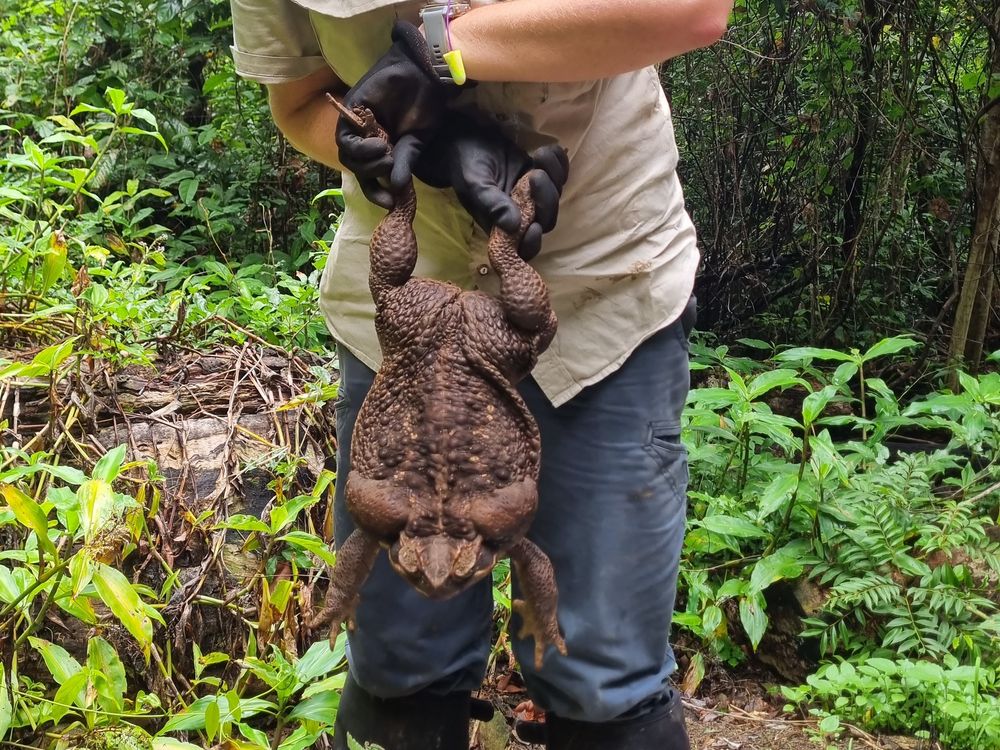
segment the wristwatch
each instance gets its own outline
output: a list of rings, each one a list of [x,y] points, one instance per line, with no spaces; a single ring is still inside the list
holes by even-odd
[[[456,2],[452,0],[430,0],[420,10],[420,17],[423,24],[425,36],[433,57],[434,69],[443,82],[456,85],[463,85],[467,80],[460,50],[453,49],[449,31],[450,21],[459,17],[470,9],[470,2]]]

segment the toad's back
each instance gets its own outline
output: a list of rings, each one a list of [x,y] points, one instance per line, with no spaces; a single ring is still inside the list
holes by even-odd
[[[486,492],[529,478],[537,479],[539,446],[537,429],[518,393],[510,386],[530,371],[535,355],[532,338],[510,326],[498,301],[478,292],[462,292],[450,285],[424,279],[410,279],[384,307],[377,322],[384,353],[383,364],[359,415],[358,424],[369,428],[356,430],[352,447],[352,470],[371,479],[385,480],[417,492],[438,494],[447,506],[450,496]]]

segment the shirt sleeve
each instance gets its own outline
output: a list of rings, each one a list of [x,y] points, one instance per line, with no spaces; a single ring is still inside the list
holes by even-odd
[[[231,48],[237,73],[243,77],[266,84],[272,84],[293,81],[307,76],[326,65],[315,33],[309,18],[309,11],[289,0],[231,0],[234,37],[234,43]]]

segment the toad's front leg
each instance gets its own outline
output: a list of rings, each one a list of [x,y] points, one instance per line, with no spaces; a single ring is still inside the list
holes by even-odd
[[[331,622],[330,643],[334,646],[341,624],[353,618],[354,612],[358,602],[360,589],[370,573],[380,548],[378,540],[359,529],[351,534],[338,552],[336,562],[331,574],[331,580],[323,608],[313,616],[308,624],[311,629]]]
[[[522,626],[518,635],[521,639],[532,635],[535,643],[534,656],[536,670],[541,668],[546,646],[553,645],[564,656],[567,652],[566,645],[559,629],[557,618],[558,592],[550,559],[533,543],[525,538],[515,545],[509,553],[525,599],[512,602],[512,608],[522,618]]]

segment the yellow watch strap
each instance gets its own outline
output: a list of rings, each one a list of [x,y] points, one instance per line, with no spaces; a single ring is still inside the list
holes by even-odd
[[[461,51],[456,49],[444,53],[442,56],[447,65],[455,84],[461,86],[467,81],[467,77],[462,56]]]

